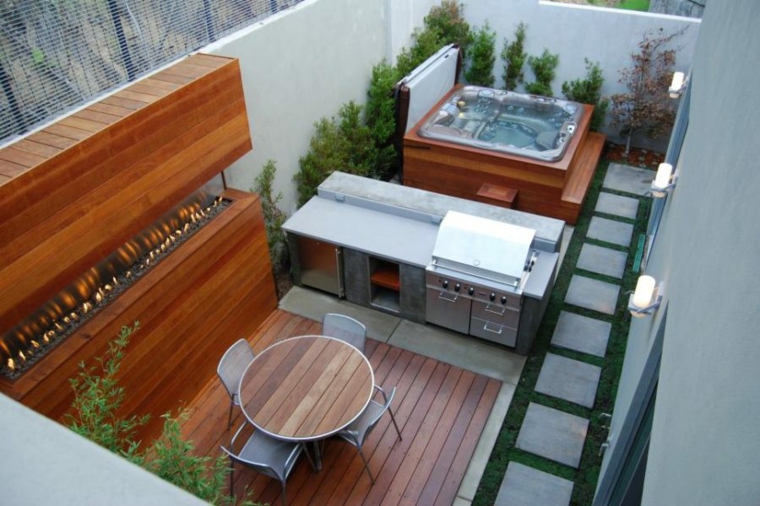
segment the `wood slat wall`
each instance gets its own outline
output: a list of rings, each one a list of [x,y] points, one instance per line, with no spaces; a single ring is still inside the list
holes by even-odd
[[[252,147],[237,60],[196,54],[100,101],[0,151],[0,333],[3,333],[204,184]],[[65,413],[73,397],[67,379],[75,375],[78,363],[102,356],[121,326],[140,320],[141,328],[133,336],[119,374],[126,393],[123,414],[153,414],[153,421],[139,436],[155,434],[163,422],[158,416],[187,402],[214,376],[218,359],[233,341],[251,333],[275,308],[277,301],[259,198],[251,194],[227,191],[234,203],[15,381],[0,380],[0,391],[54,419]]]
[[[227,58],[196,55],[123,90],[0,151],[0,174],[8,178],[0,186],[0,334],[7,330],[69,284],[74,279],[116,249],[250,149],[251,145],[238,62]],[[150,89],[152,94],[134,92],[138,90]]]

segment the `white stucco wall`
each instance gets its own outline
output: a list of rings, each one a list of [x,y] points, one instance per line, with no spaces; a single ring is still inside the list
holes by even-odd
[[[755,143],[760,117],[751,112],[760,108],[760,94],[757,90],[760,74],[752,56],[760,53],[760,38],[755,25],[760,16],[760,4],[755,0],[739,0],[707,7],[694,57],[689,125],[678,166],[681,175],[667,205],[647,271],[667,285],[668,316],[642,504],[735,505],[760,505],[760,432],[757,428],[760,415],[760,346],[758,340],[760,325],[760,263],[756,260],[760,245],[760,201],[756,195],[760,182]],[[652,338],[652,321],[646,321],[631,326],[629,347],[615,409],[615,418],[628,409],[631,385],[635,385]]]
[[[386,55],[385,0],[307,0],[220,41],[200,51],[239,58],[254,150],[225,170],[228,186],[244,190],[252,188],[255,177],[269,158],[277,161],[276,189],[283,192],[282,209],[289,213],[294,210],[297,197],[292,177],[298,170],[298,159],[308,151],[309,142],[314,132],[314,123],[322,117],[335,115],[342,104],[352,100],[364,103],[372,67]]]

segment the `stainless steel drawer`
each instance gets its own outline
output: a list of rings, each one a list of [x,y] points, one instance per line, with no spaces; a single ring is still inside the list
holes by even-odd
[[[506,325],[510,327],[517,328],[519,324],[520,310],[499,304],[489,304],[478,301],[473,301],[472,306],[472,317],[484,320],[501,325]]]
[[[470,321],[471,299],[451,292],[444,291],[428,286],[426,296],[426,321],[464,334],[468,333]]]
[[[504,325],[500,325],[493,322],[472,317],[470,323],[470,335],[481,338],[511,347],[515,347],[517,339],[517,329]]]

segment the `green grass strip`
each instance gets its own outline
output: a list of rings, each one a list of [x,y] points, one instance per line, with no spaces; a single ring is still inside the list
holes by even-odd
[[[527,360],[502,427],[486,467],[473,503],[482,506],[494,504],[509,462],[514,461],[575,482],[571,505],[586,506],[592,503],[599,475],[602,459],[598,450],[607,437],[608,420],[601,417],[601,413],[612,413],[623,363],[631,315],[627,311],[627,290],[632,290],[638,274],[631,270],[637,246],[620,249],[628,252],[628,259],[623,280],[618,280],[576,269],[577,260],[584,242],[594,242],[585,238],[609,163],[604,159],[597,169],[554,287],[547,310]],[[575,469],[517,449],[515,443],[528,406],[531,401],[590,419],[579,469]],[[537,393],[534,389],[545,357],[548,351],[603,367],[593,410],[572,403]],[[568,311],[608,322],[612,325],[606,356],[602,358],[554,347],[550,343],[561,310]],[[592,278],[621,283],[615,314],[611,316],[565,304],[564,300],[572,277],[576,272]],[[634,237],[645,232],[651,199],[641,198],[634,226]],[[610,217],[622,222],[631,222],[622,218]]]

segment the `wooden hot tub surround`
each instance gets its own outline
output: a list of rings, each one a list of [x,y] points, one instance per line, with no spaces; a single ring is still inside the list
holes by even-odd
[[[238,62],[234,59],[198,54],[185,59],[0,150],[0,335],[5,333],[68,285],[252,148]],[[260,203],[255,195],[228,189],[223,195],[231,205],[15,381],[0,380],[0,391],[45,415],[56,419],[65,413],[73,397],[67,379],[75,375],[78,363],[102,355],[121,326],[140,320],[140,330],[133,335],[119,376],[127,394],[122,414],[153,414],[153,420],[141,435],[156,433],[163,421],[158,416],[192,398],[215,373],[217,362],[228,346],[242,335],[249,335],[277,305]]]
[[[556,218],[575,224],[602,151],[605,135],[588,131],[593,106],[583,105],[585,112],[563,158],[555,162],[547,162],[468,146],[429,139],[419,135],[417,130],[463,85],[457,85],[403,137],[403,181],[405,185],[435,192]]]

